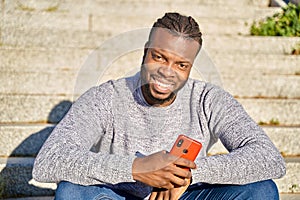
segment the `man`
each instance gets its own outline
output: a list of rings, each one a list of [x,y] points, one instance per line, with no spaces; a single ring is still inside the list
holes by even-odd
[[[167,13],[154,24],[145,47],[141,71],[134,76],[114,81],[109,81],[99,86],[90,89],[77,100],[63,120],[59,123],[46,142],[37,156],[33,171],[33,178],[39,181],[59,183],[56,193],[56,199],[139,199],[148,198],[152,200],[168,199],[278,199],[278,193],[275,183],[270,179],[282,177],[285,173],[285,165],[283,159],[278,151],[260,127],[252,120],[237,101],[229,94],[220,88],[205,82],[189,79],[189,75],[194,61],[202,45],[201,33],[197,24],[192,17],[183,16],[177,13]],[[173,156],[168,153],[179,134],[184,134],[202,143],[203,147],[195,162]],[[207,156],[207,151],[219,138],[230,153],[224,155]]]

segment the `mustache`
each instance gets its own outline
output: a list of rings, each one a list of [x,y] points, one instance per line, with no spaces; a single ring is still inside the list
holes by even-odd
[[[151,74],[150,72],[150,77],[151,77],[158,81],[161,81],[162,83],[171,84],[173,85],[176,84],[177,81],[174,80],[174,77],[170,78],[172,77],[167,77],[162,74],[161,74],[158,72],[152,72]],[[147,65],[150,65],[148,64],[142,64],[141,67],[141,71],[144,72],[142,71],[146,72],[147,70]]]
[[[173,79],[167,78],[158,74],[151,74],[153,75],[149,75],[156,81],[158,81],[163,83],[168,84],[174,85],[175,83],[175,81]]]

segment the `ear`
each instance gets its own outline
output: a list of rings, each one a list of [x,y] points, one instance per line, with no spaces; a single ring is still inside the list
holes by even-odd
[[[149,46],[149,41],[147,41],[144,46],[144,52],[142,60],[142,64],[144,64],[144,61],[146,57]]]
[[[145,55],[149,47],[149,41],[147,41],[144,46],[144,55]]]

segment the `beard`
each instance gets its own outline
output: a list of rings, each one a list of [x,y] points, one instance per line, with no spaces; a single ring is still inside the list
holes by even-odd
[[[150,86],[149,84],[145,84],[144,87],[144,93],[145,91],[144,97],[145,95],[153,102],[155,102],[155,104],[163,104],[174,100],[176,95],[173,91],[168,97],[163,99],[154,97],[151,92],[150,90]]]

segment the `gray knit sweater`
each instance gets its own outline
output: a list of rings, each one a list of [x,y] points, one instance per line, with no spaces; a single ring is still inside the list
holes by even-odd
[[[220,88],[208,83],[189,79],[183,88],[179,91],[175,100],[169,107],[152,107],[146,103],[140,91],[140,76],[138,72],[135,76],[114,81],[110,81],[89,90],[78,99],[64,118],[56,127],[40,151],[36,159],[33,171],[33,176],[37,181],[46,182],[58,182],[63,180],[84,185],[99,184],[105,184],[111,187],[122,189],[142,198],[146,197],[151,191],[151,187],[139,182],[135,182],[132,178],[132,165],[137,153],[147,155],[163,150],[170,150],[178,135],[184,134],[201,142],[203,147],[196,161],[197,169],[192,171],[194,183],[198,182],[228,184],[243,184],[268,179],[279,178],[285,174],[285,163],[279,152],[264,132],[248,115],[240,104],[229,94]],[[219,138],[224,145],[230,153],[223,155],[207,156],[208,151]]]

